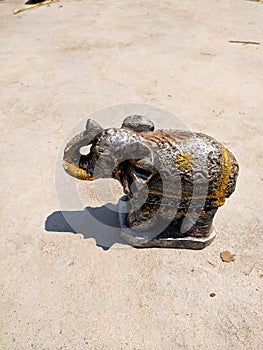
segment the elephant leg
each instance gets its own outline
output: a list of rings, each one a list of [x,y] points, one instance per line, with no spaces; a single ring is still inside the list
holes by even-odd
[[[218,208],[213,208],[211,209],[206,209],[202,211],[200,215],[187,214],[185,218],[183,220],[181,228],[181,232],[183,226],[186,227],[182,230],[186,233],[187,236],[200,237],[204,237],[208,236],[211,232],[213,219],[216,212]],[[188,231],[184,230],[187,226],[188,224]]]
[[[160,207],[161,197],[159,196],[155,196],[150,194],[140,208],[133,211],[128,214],[127,219],[127,223],[130,228],[135,230],[138,231],[143,231],[153,227],[158,219],[158,212]]]
[[[154,225],[157,219],[158,214],[157,214],[159,207],[157,206],[153,206],[149,207],[149,206],[144,204],[141,208],[134,211],[128,214],[127,221],[128,226],[132,229],[136,230],[137,231],[143,231],[148,229]]]

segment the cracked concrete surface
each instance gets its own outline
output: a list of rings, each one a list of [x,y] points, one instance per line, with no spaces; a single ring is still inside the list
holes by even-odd
[[[0,2],[1,36],[0,108],[1,118],[1,257],[0,272],[1,304],[0,313],[1,327],[0,350],[10,350],[171,349],[200,349],[259,350],[262,346],[262,277],[262,141],[263,35],[262,28],[263,4],[237,0],[163,1],[72,1],[62,0],[58,3],[14,16],[12,10],[23,5],[23,1],[11,1]],[[52,232],[45,229],[46,218],[61,209],[56,199],[55,172],[58,153],[70,130],[81,120],[96,110],[111,105],[128,102],[145,103],[161,107],[179,117],[191,129],[209,134],[221,141],[237,156],[241,169],[236,192],[218,212],[215,221],[217,237],[211,246],[201,251],[159,249],[139,250],[116,242],[108,251],[98,247],[94,239],[67,232]],[[80,183],[79,188],[84,206],[73,210],[82,210],[86,206],[100,207],[104,204],[92,195],[92,185]],[[221,262],[220,253],[225,249],[236,255],[234,263]],[[160,118],[156,121],[157,127],[169,128],[173,123],[169,118]],[[229,40],[258,41],[261,45],[229,44]],[[101,120],[104,126],[120,125],[121,120],[117,116],[111,120]],[[116,186],[116,199],[120,189]]]

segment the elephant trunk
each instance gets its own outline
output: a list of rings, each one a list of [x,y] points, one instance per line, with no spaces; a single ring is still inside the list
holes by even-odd
[[[66,172],[70,175],[78,179],[85,180],[91,180],[93,179],[92,175],[88,173],[85,169],[82,168],[80,164],[81,156],[80,150],[82,147],[90,145],[93,141],[95,137],[99,135],[103,130],[100,125],[93,120],[89,119],[87,122],[85,131],[80,133],[73,138],[68,142],[64,151],[63,161],[63,165]]]
[[[85,180],[90,180],[91,176],[84,169],[80,168],[79,163],[81,155],[80,150],[81,147],[87,146],[90,142],[90,137],[88,136],[87,135],[85,131],[76,136],[68,142],[64,151],[63,164],[65,171],[70,175],[78,179]]]

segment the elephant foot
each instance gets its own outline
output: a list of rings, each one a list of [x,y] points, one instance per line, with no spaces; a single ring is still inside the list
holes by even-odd
[[[200,238],[201,237],[206,237],[210,235],[212,230],[212,227],[213,219],[218,208],[210,208],[201,212],[199,216],[188,214],[187,215],[183,220],[181,227],[181,232],[184,232],[188,236]]]
[[[142,208],[140,208],[140,209],[128,214],[127,217],[127,226],[136,231],[144,231],[155,225],[156,219],[157,219],[155,215],[154,215],[158,208],[157,207],[156,211],[151,211],[151,213],[147,210],[142,210]]]

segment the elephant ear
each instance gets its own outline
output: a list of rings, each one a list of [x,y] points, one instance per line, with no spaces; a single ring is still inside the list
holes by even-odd
[[[133,115],[126,117],[123,121],[122,128],[124,128],[132,130],[138,133],[142,132],[146,132],[153,131],[154,129],[154,125],[152,121],[148,118],[144,116],[138,115]]]
[[[97,122],[91,119],[88,119],[86,125],[86,130],[89,131],[94,131],[101,132],[103,129]]]
[[[104,130],[97,122],[91,119],[88,119],[86,124],[86,128],[85,132],[84,132],[87,137],[88,135],[90,140],[97,136],[99,134]]]

